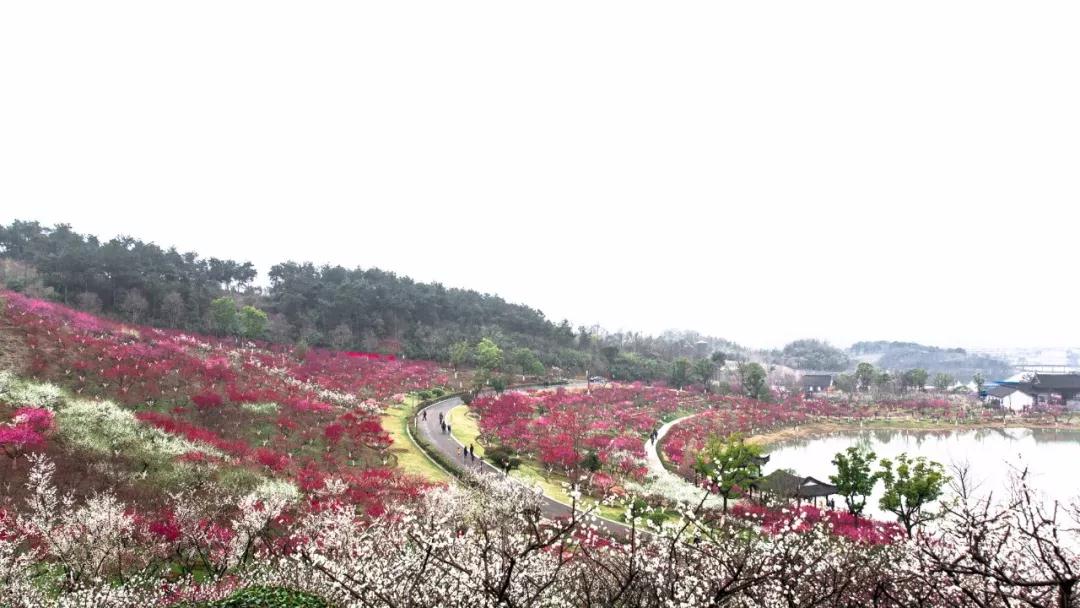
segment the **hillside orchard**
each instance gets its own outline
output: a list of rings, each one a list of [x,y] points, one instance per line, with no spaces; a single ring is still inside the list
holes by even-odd
[[[644,502],[618,489],[647,481],[643,460],[649,435],[667,421],[696,414],[675,427],[662,449],[670,464],[681,468],[714,438],[829,420],[856,420],[894,416],[951,421],[980,419],[980,411],[943,399],[872,404],[839,401],[738,397],[638,385],[479,396],[471,402],[485,439],[562,475],[588,477],[587,489],[611,508],[622,509],[631,528],[611,537],[580,502],[562,519],[545,518],[538,494],[506,477],[463,475],[460,485],[433,484],[398,470],[380,417],[409,393],[446,384],[448,375],[438,365],[376,354],[273,345],[234,337],[211,337],[112,321],[18,294],[4,292],[0,324],[5,369],[0,370],[0,607],[164,606],[264,593],[305,593],[331,605],[377,607],[422,606],[954,606],[1075,605],[1080,560],[1075,553],[1080,505],[1044,510],[1020,471],[1006,500],[990,500],[972,490],[964,470],[949,473],[956,500],[942,504],[934,525],[905,530],[894,525],[861,523],[837,512],[740,502],[727,515],[699,504]]]

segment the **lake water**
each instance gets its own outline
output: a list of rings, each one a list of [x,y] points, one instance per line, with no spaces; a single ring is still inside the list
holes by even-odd
[[[949,464],[968,464],[972,479],[980,484],[979,493],[993,491],[996,496],[1008,491],[1010,473],[1026,467],[1029,471],[1029,485],[1041,491],[1046,498],[1068,502],[1080,495],[1080,430],[1066,430],[1011,428],[989,429],[945,431],[905,431],[883,430],[842,432],[776,444],[770,450],[771,459],[764,469],[765,473],[778,469],[791,469],[801,476],[811,476],[826,482],[836,471],[831,462],[836,453],[860,442],[867,442],[878,458],[893,457],[905,452],[911,457],[921,456],[943,463],[948,471]],[[878,481],[875,493],[867,503],[866,515],[891,520],[893,516],[877,509],[882,487]],[[842,508],[843,497],[835,496],[837,508]]]

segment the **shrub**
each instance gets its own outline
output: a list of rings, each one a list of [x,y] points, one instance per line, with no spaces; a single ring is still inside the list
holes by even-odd
[[[236,592],[224,599],[210,602],[182,605],[182,608],[329,608],[329,604],[321,598],[311,594],[284,588],[255,586],[246,588]]]
[[[513,468],[520,466],[520,460],[510,448],[503,446],[496,446],[486,450],[485,454],[488,459],[502,469]]]
[[[504,376],[494,376],[490,381],[490,385],[496,393],[502,393],[508,388],[509,384],[508,379]]]

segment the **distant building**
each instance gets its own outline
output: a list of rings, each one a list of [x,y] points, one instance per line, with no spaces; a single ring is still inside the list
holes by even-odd
[[[808,396],[818,393],[829,391],[833,385],[833,376],[830,374],[804,374],[800,381],[803,393]]]
[[[1036,373],[1032,374],[1025,374],[1020,377],[997,382],[999,386],[1012,388],[1032,398],[1033,403],[1048,403],[1053,400],[1057,400],[1073,409],[1080,409],[1080,373],[1049,374],[1043,373]]]
[[[1014,412],[1021,412],[1030,408],[1034,403],[1034,398],[1012,386],[993,385],[986,388],[986,397],[988,402],[995,404]]]

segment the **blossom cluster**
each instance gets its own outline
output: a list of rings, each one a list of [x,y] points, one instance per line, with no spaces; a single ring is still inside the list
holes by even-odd
[[[55,434],[64,449],[101,457],[101,466],[115,482],[138,474],[159,476],[151,482],[177,481],[169,469],[204,477],[218,470],[242,471],[246,479],[279,479],[300,487],[315,487],[328,475],[345,479],[361,511],[382,512],[384,503],[420,491],[426,484],[395,469],[390,436],[379,423],[385,404],[407,392],[444,383],[446,373],[432,362],[408,361],[385,355],[310,349],[199,336],[163,329],[128,325],[15,293],[1,292],[0,317],[7,334],[22,341],[19,358],[25,362],[23,375],[0,369],[0,448],[13,459],[34,450],[55,453],[48,434],[32,427],[20,407],[48,411],[55,415]],[[17,415],[20,421],[4,422]]]
[[[798,396],[793,396],[777,402],[766,402],[738,396],[726,396],[721,398],[716,407],[680,422],[667,433],[662,444],[662,453],[668,461],[678,466],[688,464],[688,455],[699,451],[711,437],[726,436],[735,433],[752,435],[783,427],[804,424],[817,419],[846,417],[859,418],[868,414],[866,409],[854,407],[845,402],[804,399]]]
[[[511,392],[474,399],[470,407],[479,414],[481,431],[486,437],[523,454],[536,458],[540,463],[553,469],[571,471],[578,469],[590,454],[594,454],[605,472],[629,479],[643,479],[647,473],[645,462],[645,439],[667,419],[681,410],[696,411],[708,404],[700,395],[694,396],[671,389],[634,384],[609,386],[586,391],[561,389],[528,393]]]
[[[538,495],[502,476],[479,475],[469,485],[437,489],[374,517],[358,513],[342,498],[347,486],[334,479],[301,496],[271,488],[241,495],[183,495],[162,512],[142,514],[108,493],[77,502],[56,492],[51,462],[34,457],[31,498],[19,513],[0,513],[0,605],[27,608],[162,606],[184,601],[219,598],[253,585],[293,589],[319,596],[333,605],[365,607],[418,606],[601,606],[661,608],[719,605],[746,608],[753,606],[1003,607],[1017,605],[1076,605],[1079,559],[1075,508],[1038,512],[1023,486],[998,508],[963,492],[938,529],[892,544],[834,534],[835,523],[806,508],[783,514],[749,513],[706,521],[695,509],[682,510],[677,521],[657,526],[633,517],[631,530],[611,536],[590,513],[575,508],[565,519],[545,519]],[[768,519],[764,533],[744,519]]]
[[[298,352],[287,346],[245,342],[186,334],[172,330],[127,325],[73,310],[55,303],[29,298],[17,293],[3,292],[2,317],[23,339],[31,354],[31,372],[39,379],[61,382],[81,394],[108,396],[126,405],[157,402],[181,405],[196,395],[215,395],[221,403],[294,402],[303,400],[348,402],[356,397],[382,399],[399,392],[430,387],[445,381],[445,374],[431,362],[408,362],[389,357],[315,349]]]
[[[15,410],[12,420],[7,423],[0,423],[0,450],[10,458],[14,459],[27,451],[42,447],[45,442],[45,436],[53,429],[54,413],[48,409],[32,407],[23,407]]]
[[[821,509],[811,505],[803,505],[791,508],[774,508],[753,502],[748,501],[736,503],[728,512],[734,517],[741,518],[753,523],[766,533],[775,534],[787,531],[806,532],[819,525],[825,526],[831,533],[850,540],[876,544],[890,544],[901,540],[905,535],[904,528],[893,522],[884,522],[863,518],[857,518],[846,512]]]

